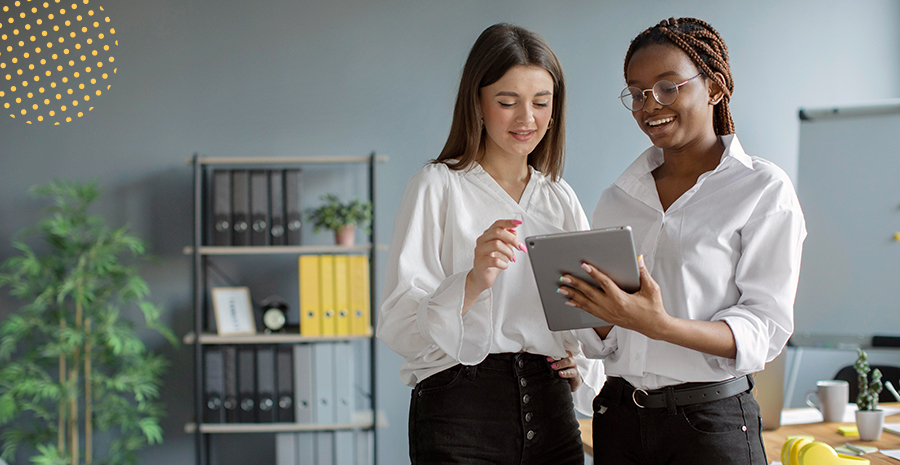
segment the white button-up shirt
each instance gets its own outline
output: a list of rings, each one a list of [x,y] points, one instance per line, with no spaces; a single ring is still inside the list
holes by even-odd
[[[717,168],[700,176],[696,184],[663,212],[652,171],[664,163],[662,151],[654,146],[648,149],[602,194],[593,214],[593,228],[632,225],[637,254],[643,254],[648,269],[661,288],[663,304],[668,314],[678,318],[709,321],[725,321],[733,332],[737,349],[736,360],[703,353],[666,342],[654,340],[634,331],[614,327],[604,341],[592,330],[577,330],[588,357],[604,358],[607,375],[622,377],[638,388],[651,389],[686,382],[718,381],[759,371],[781,351],[793,331],[793,307],[800,268],[802,244],[806,235],[805,221],[791,181],[782,170],[767,160],[746,155],[734,134],[720,137],[726,148]]]
[[[540,234],[589,229],[589,224],[574,192],[565,181],[553,182],[532,168],[530,179],[517,204],[478,163],[468,170],[452,171],[444,163],[428,164],[410,180],[396,215],[385,278],[385,296],[377,326],[377,336],[390,348],[404,357],[399,376],[406,385],[413,386],[429,376],[457,364],[472,365],[480,363],[491,353],[526,352],[551,356],[556,359],[566,356],[566,349],[577,355],[580,371],[586,383],[575,394],[576,405],[581,412],[591,413],[590,402],[604,381],[601,361],[584,359],[577,339],[571,331],[551,332],[547,326],[529,259],[524,252],[516,252],[517,261],[499,274],[492,287],[481,294],[467,313],[462,314],[466,276],[473,266],[476,239],[498,219],[517,219],[523,222],[515,231],[519,238]]]

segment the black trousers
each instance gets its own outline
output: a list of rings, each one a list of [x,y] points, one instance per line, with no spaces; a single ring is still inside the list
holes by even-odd
[[[543,356],[525,353],[490,354],[485,361],[475,366],[458,365],[431,376],[418,384],[412,392],[409,423],[410,460],[413,465],[451,464],[580,465],[584,463],[583,447],[568,382],[557,375]]]
[[[620,378],[610,377],[594,401],[593,432],[593,451],[596,465],[655,465],[740,464],[763,465],[767,464],[761,432],[760,408],[749,390],[730,397],[714,401],[672,408],[640,408],[633,401],[634,386]]]

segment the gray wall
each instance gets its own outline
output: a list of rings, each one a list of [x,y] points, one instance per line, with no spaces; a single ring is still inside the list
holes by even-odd
[[[504,20],[517,23],[543,34],[562,60],[570,88],[567,174],[589,214],[601,191],[649,144],[615,97],[623,85],[622,58],[632,36],[668,16],[698,16],[716,26],[729,45],[736,84],[732,113],[747,152],[771,159],[796,176],[798,134],[797,109],[851,103],[900,96],[900,4],[894,0],[737,2],[733,1],[615,2],[478,1],[422,2],[413,0],[308,2],[298,1],[126,0],[103,5],[117,27],[116,73],[111,90],[92,102],[96,108],[85,117],[56,126],[0,117],[0,260],[11,256],[11,235],[38,219],[40,204],[26,196],[26,188],[55,178],[76,180],[99,179],[109,194],[97,209],[114,224],[127,223],[151,243],[158,262],[143,268],[156,300],[166,308],[164,319],[179,335],[190,330],[190,262],[180,251],[190,240],[190,170],[184,162],[194,151],[209,156],[359,154],[375,150],[392,158],[381,170],[378,226],[386,239],[406,180],[442,147],[448,130],[455,88],[468,48],[485,27]],[[193,455],[192,438],[181,431],[191,413],[188,347],[170,348],[156,338],[148,343],[173,361],[163,394],[170,411],[164,425],[166,443],[143,452],[143,463],[189,463]],[[381,464],[405,463],[408,389],[397,380],[398,357],[381,347],[380,400],[391,424],[379,438]],[[235,440],[216,439],[228,450],[231,464],[264,463],[273,441],[243,434]],[[0,315],[15,307],[9,300],[0,300]]]

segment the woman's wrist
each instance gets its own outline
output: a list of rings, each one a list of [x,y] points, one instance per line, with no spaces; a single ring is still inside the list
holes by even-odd
[[[479,289],[479,286],[475,282],[472,269],[470,270],[465,277],[464,296],[463,308],[462,313],[464,315],[472,307],[479,296],[485,289]]]
[[[642,333],[650,339],[668,342],[672,342],[673,334],[677,331],[676,327],[678,322],[678,319],[669,315],[663,310],[662,314],[651,323],[647,325],[646,331]]]

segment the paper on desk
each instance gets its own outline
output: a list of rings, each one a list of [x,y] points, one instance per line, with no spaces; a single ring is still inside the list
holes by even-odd
[[[898,435],[900,435],[900,423],[886,423],[883,425],[883,429],[885,432],[889,432]]]
[[[894,450],[882,450],[880,451],[882,454],[897,460],[900,460],[900,449],[896,449]]]
[[[820,411],[814,408],[798,408],[783,410],[781,416],[781,425],[787,425],[823,422],[823,417]],[[859,409],[855,403],[848,403],[842,421],[845,422],[855,422],[855,412]],[[882,406],[881,409],[885,411],[885,416],[890,416],[900,413],[900,408],[894,407]]]

